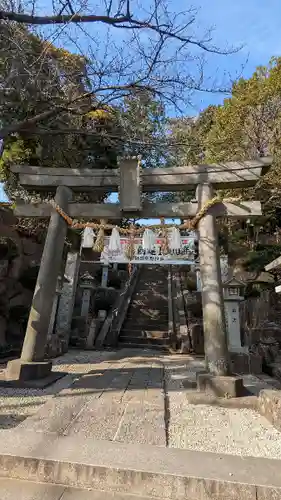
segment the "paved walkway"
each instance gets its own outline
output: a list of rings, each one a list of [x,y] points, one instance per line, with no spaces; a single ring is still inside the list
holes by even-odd
[[[281,458],[281,435],[271,424],[252,409],[246,408],[221,408],[208,405],[196,405],[188,403],[188,396],[194,389],[197,371],[203,369],[203,360],[186,355],[162,355],[158,352],[123,349],[115,352],[71,352],[55,361],[54,370],[67,371],[69,375],[59,380],[53,387],[42,390],[1,389],[0,396],[1,411],[0,420],[0,428],[5,429],[17,426],[17,431],[29,431],[87,438],[125,443],[156,445],[156,446],[237,455],[271,458]],[[254,377],[245,377],[245,384],[258,390],[267,385],[265,380]]]
[[[136,500],[135,495],[105,492],[94,490],[83,490],[75,488],[70,488],[58,485],[45,484],[26,481],[7,479],[0,478],[0,496],[1,500],[83,500]],[[152,498],[138,496],[137,500],[153,500]]]

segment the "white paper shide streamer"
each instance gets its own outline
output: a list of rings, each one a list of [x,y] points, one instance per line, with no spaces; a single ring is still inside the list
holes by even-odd
[[[177,251],[181,249],[181,237],[179,229],[175,227],[173,227],[170,232],[169,237],[169,247],[172,252],[173,252]]]
[[[142,243],[143,249],[150,252],[153,248],[156,240],[154,232],[150,229],[145,229],[144,233],[143,234]]]
[[[121,254],[122,251],[121,246],[120,235],[118,230],[116,227],[112,229],[112,232],[109,240],[108,251],[110,255],[117,255]]]
[[[92,228],[88,227],[86,227],[83,232],[82,237],[81,247],[84,248],[92,248],[94,243],[95,235],[95,234]]]

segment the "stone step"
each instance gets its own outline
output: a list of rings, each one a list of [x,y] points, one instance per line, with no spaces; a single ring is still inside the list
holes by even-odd
[[[128,311],[128,315],[131,315],[134,319],[146,317],[147,318],[154,316],[156,318],[155,319],[159,317],[166,318],[168,317],[168,308],[153,308],[148,304],[144,304],[140,306],[134,305],[129,307]]]
[[[150,302],[157,303],[155,304],[160,303],[167,304],[168,300],[166,296],[163,294],[162,294],[159,296],[151,296],[153,295],[149,292],[146,293],[148,294],[141,294],[137,292],[133,295],[133,299],[136,299]]]
[[[140,278],[141,280],[146,279],[151,280],[149,281],[154,281],[156,277],[158,277],[164,280],[167,279],[167,272],[160,272],[154,269],[151,269],[146,272],[144,271],[141,273]]]
[[[150,285],[145,289],[141,289],[137,288],[134,293],[134,295],[137,295],[150,296],[151,299],[156,298],[167,298],[167,289],[154,288],[152,285]]]
[[[161,319],[155,320],[154,321],[150,319],[148,320],[144,317],[133,317],[129,316],[124,319],[123,328],[125,324],[134,329],[138,328],[142,329],[142,328],[150,330],[151,329],[156,329],[160,330],[163,328],[166,330],[168,327],[168,317],[162,317]]]
[[[121,336],[131,338],[131,337],[147,339],[159,339],[168,338],[169,336],[168,329],[164,330],[160,330],[150,329],[152,330],[138,329],[134,330],[126,328],[122,328],[121,332],[120,333]]]
[[[153,310],[157,309],[160,311],[169,309],[168,308],[168,302],[165,300],[154,300],[150,298],[149,297],[144,299],[144,298],[134,296],[131,302],[131,305],[137,307],[135,308],[140,308],[145,306],[149,309],[153,309]]]
[[[143,310],[147,312],[147,313],[151,311],[153,314],[157,314],[166,313],[167,310],[168,312],[168,301],[158,300],[157,301],[152,299],[147,298],[143,299],[144,298],[136,297],[134,296],[131,301],[130,303],[129,310],[141,311]]]
[[[165,278],[156,276],[155,275],[154,279],[149,278],[141,279],[138,282],[138,286],[141,285],[142,285],[146,286],[151,284],[155,286],[159,286],[158,285],[165,287],[163,286],[167,286],[167,281]]]
[[[150,273],[141,274],[139,281],[140,282],[148,281],[151,282],[156,282],[157,278],[158,279],[160,280],[158,281],[167,282],[167,275],[166,275],[163,273],[156,273],[148,272]]]
[[[128,337],[138,337],[155,339],[168,338],[169,334],[168,333],[168,329],[163,330],[153,329],[153,328],[149,330],[147,329],[139,329],[131,330],[133,329],[122,328],[120,335]]]
[[[164,311],[159,310],[155,309],[150,309],[142,307],[137,308],[135,307],[129,307],[128,312],[126,317],[129,318],[132,314],[134,318],[134,319],[139,317],[140,318],[145,318],[150,319],[153,321],[162,320],[164,317],[166,320],[167,316],[168,309],[164,309]]]
[[[139,318],[134,319],[130,318],[130,319],[126,318],[123,324],[122,329],[131,330],[141,330],[148,331],[156,329],[158,331],[168,331],[168,322],[167,320],[157,321],[154,322],[143,319],[143,321]]]
[[[167,290],[167,282],[162,281],[157,279],[157,281],[153,280],[139,281],[137,285],[137,289],[139,290],[143,289],[146,290],[149,288],[154,290],[157,289],[157,291],[161,289],[162,290]]]
[[[15,500],[16,498],[20,500],[153,500],[152,497],[139,496],[121,493],[122,494],[93,490],[89,490],[73,488],[45,483],[39,483],[21,480],[0,478],[0,500]]]
[[[136,290],[145,290],[149,289],[153,291],[160,290],[166,290],[167,292],[168,286],[167,288],[167,283],[157,279],[156,281],[151,280],[147,281],[139,281],[136,287]]]
[[[140,306],[135,305],[130,307],[129,307],[127,315],[136,318],[143,317],[147,317],[148,319],[151,317],[156,318],[154,319],[161,318],[166,318],[168,315],[168,309],[165,308],[161,309],[157,309],[148,307],[148,305],[144,305]]]
[[[157,319],[161,320],[161,318],[166,320],[168,316],[168,309],[161,309],[163,310],[155,309],[151,309],[147,307],[149,306],[141,306],[137,307],[135,306],[129,308],[127,317],[131,317],[134,319],[142,318],[146,318],[149,320],[150,318],[156,321]]]
[[[122,332],[121,333],[118,339],[118,343],[135,344],[146,346],[150,345],[153,346],[166,346],[170,345],[170,339],[167,337],[156,338],[152,337],[145,337],[141,335],[127,335]]]
[[[171,351],[170,345],[166,345],[148,344],[140,344],[136,343],[124,342],[123,341],[119,343],[119,348],[124,349],[134,349],[144,351],[148,350],[149,352],[153,351],[163,353],[170,353]]]
[[[143,289],[136,289],[135,292],[136,295],[149,296],[152,298],[161,296],[162,297],[167,297],[167,289],[159,289],[157,286],[157,288],[152,285],[148,285],[147,288]]]
[[[156,278],[154,279],[156,280],[147,280],[139,281],[137,284],[136,289],[143,289],[145,290],[149,288],[152,290],[156,290],[160,289],[163,290],[167,290],[168,287],[167,284],[168,283],[165,279],[164,281],[160,279]]]
[[[158,323],[133,323],[130,321],[126,321],[126,319],[122,326],[122,331],[126,331],[134,333],[137,332],[141,332],[145,335],[147,333],[151,333],[155,332],[155,336],[169,331],[168,322]]]
[[[138,292],[134,293],[133,298],[134,299],[142,300],[145,301],[150,302],[154,304],[167,304],[168,300],[166,296],[163,294],[161,294],[161,296],[154,297],[156,296],[152,296],[151,292],[148,291],[146,294],[143,291],[142,293]]]
[[[137,292],[141,292],[145,293],[149,291],[150,291],[151,294],[157,294],[155,293],[167,294],[168,288],[167,286],[163,286],[160,282],[160,284],[150,283],[145,284],[147,285],[137,286],[135,290]]]
[[[13,430],[0,430],[0,477],[44,483],[45,492],[49,486],[65,488],[67,493],[69,489],[75,488],[94,491],[93,496],[83,497],[84,493],[78,496],[77,500],[101,500],[94,495],[101,491],[106,494],[105,499],[111,500],[110,494],[117,494],[113,500],[132,500],[125,494],[140,497],[144,496],[165,500],[268,500],[281,498],[281,477],[280,473],[281,461],[262,458],[243,457],[226,454],[220,454],[168,448],[161,446],[130,444],[95,439],[79,435],[61,436],[55,434],[29,431],[21,432]],[[61,493],[60,497],[51,497],[41,491],[28,498],[24,497],[26,489],[15,490],[12,498],[0,496],[1,500],[59,500],[76,500],[74,495],[63,498],[64,490],[53,490],[54,494]]]
[[[148,321],[153,322],[153,323],[158,321],[160,322],[167,321],[168,314],[158,311],[152,310],[154,311],[143,310],[129,309],[128,313],[126,317],[128,319],[132,319],[136,320],[140,319],[142,321],[143,319],[147,319]]]

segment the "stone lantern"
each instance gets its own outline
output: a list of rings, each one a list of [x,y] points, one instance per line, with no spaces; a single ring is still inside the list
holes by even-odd
[[[55,323],[57,314],[59,299],[62,291],[63,281],[63,277],[59,276],[57,280],[57,284],[55,294],[54,296],[52,309],[50,319],[48,330],[48,334],[47,339],[49,340],[52,335],[54,332]]]
[[[245,287],[244,283],[235,278],[232,278],[223,284],[224,300],[225,312],[227,331],[229,356],[232,373],[241,374],[247,374],[251,373],[258,374],[262,373],[262,360],[261,356],[249,352],[248,346],[242,346],[241,341],[240,314],[240,302],[244,300],[243,292]]]
[[[244,289],[244,283],[243,283],[235,278],[233,278],[223,283],[224,302],[225,308],[225,316],[227,329],[228,339],[228,347],[229,351],[236,352],[242,352],[245,350],[241,344],[240,314],[239,308],[240,306],[240,302],[244,300],[244,298],[242,294]]]
[[[94,277],[90,275],[91,274],[87,272],[81,276],[80,281],[80,286],[83,290],[82,300],[81,311],[81,316],[87,318],[89,311],[91,294],[95,287],[95,281]]]

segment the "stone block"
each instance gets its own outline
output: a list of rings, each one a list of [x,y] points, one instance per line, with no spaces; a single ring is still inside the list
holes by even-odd
[[[192,352],[193,352],[193,350],[190,337],[187,333],[186,335],[182,335],[181,340],[181,344],[180,353],[183,354],[188,354]]]
[[[255,374],[260,374],[263,372],[262,367],[262,356],[250,353],[249,354],[249,359],[250,373]]]
[[[213,375],[209,373],[197,373],[197,389],[214,395],[218,397],[225,397],[229,398],[238,397],[244,396],[245,390],[243,384],[243,379],[238,377],[230,376],[219,376]]]
[[[176,449],[135,443],[127,444],[116,441],[99,440],[93,436],[74,435],[62,436],[49,432],[18,431],[14,428],[12,431],[0,430],[0,477],[11,477],[17,480],[26,480],[30,482],[45,483],[46,491],[49,485],[64,486],[66,491],[72,487],[87,490],[101,490],[105,492],[104,500],[111,500],[111,493],[115,500],[127,499],[127,493],[138,500],[148,499],[185,500],[279,500],[281,488],[280,473],[280,460],[274,460]],[[84,496],[76,489],[76,496],[70,496],[71,500],[84,500]],[[91,492],[87,499],[97,500],[95,494]],[[25,499],[24,492],[19,498]],[[38,499],[34,494],[30,499]],[[45,499],[43,494],[39,498]],[[12,498],[17,498],[16,493]]]
[[[47,361],[45,362],[25,362],[20,359],[16,359],[8,362],[5,374],[6,380],[20,380],[25,381],[35,379],[39,379],[47,377],[50,375],[52,368],[52,363]]]
[[[135,401],[137,402],[131,401],[127,404],[127,408],[123,418],[120,422],[115,439],[120,442],[146,444],[166,447],[166,435],[164,415],[164,396],[162,399],[163,407],[154,406],[152,402],[150,403]]]
[[[0,482],[1,500],[15,500],[16,498],[20,500],[61,500],[65,491],[65,487],[61,486],[48,484],[25,481],[16,480],[7,478],[0,478]],[[75,496],[72,497],[74,500]]]
[[[201,355],[205,354],[204,353],[204,336],[203,325],[199,323],[197,323],[190,326],[190,332],[191,342],[194,353]]]
[[[0,278],[5,278],[3,277],[7,276],[8,271],[9,261],[7,260],[1,260],[0,263]]]
[[[35,432],[63,434],[63,433],[75,420],[88,400],[90,396],[75,394],[74,396],[70,389],[63,389],[57,397],[53,397],[42,406],[39,409],[36,413],[23,421],[18,427],[19,432],[30,431]]]
[[[257,486],[257,492],[256,496],[257,500],[281,500],[281,489],[279,488],[274,488],[266,486]]]
[[[231,373],[242,374],[249,374],[249,358],[248,354],[244,353],[235,352],[231,352],[229,353],[230,357],[230,363]]]
[[[7,321],[5,317],[1,316],[0,317],[0,346],[5,346],[6,332],[7,325]]]
[[[271,363],[266,367],[266,373],[278,380],[281,380],[281,365],[280,358],[278,361]]]
[[[80,316],[76,316],[78,317],[73,317],[71,325],[71,335],[76,336],[83,338],[87,337],[88,327],[88,325],[87,318]]]
[[[255,343],[261,341],[265,339],[270,339],[272,338],[276,340],[281,341],[281,326],[274,322],[265,321],[265,322],[261,324],[258,328],[253,328],[250,333],[251,339],[251,343]]]
[[[250,409],[257,410],[257,402],[258,398],[255,396],[249,396],[234,398],[227,398],[217,397],[211,394],[200,392],[192,391],[187,391],[187,400],[189,404],[196,405],[208,405],[215,406],[223,408],[238,409]]]
[[[49,340],[47,345],[45,349],[45,355],[47,359],[57,357],[64,353],[64,344],[63,339],[58,338],[56,335],[52,335]]]
[[[246,352],[236,352],[230,351],[229,356],[230,354],[230,361],[231,373],[240,374],[262,374],[262,357],[258,354],[254,354]]]
[[[280,432],[281,430],[281,391],[275,390],[267,390],[265,389],[260,392],[258,399],[258,409],[261,415],[265,416]]]

